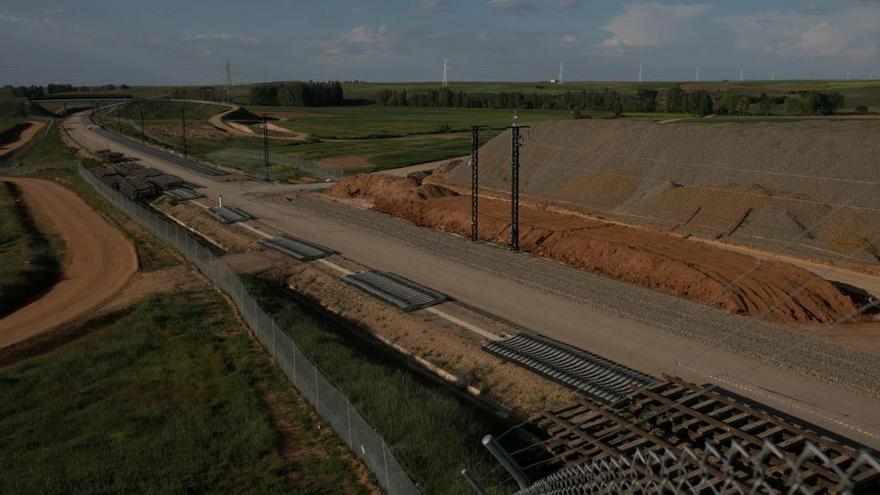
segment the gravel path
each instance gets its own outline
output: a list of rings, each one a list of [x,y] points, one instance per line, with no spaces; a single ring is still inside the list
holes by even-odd
[[[875,356],[854,351],[842,346],[779,327],[736,316],[725,315],[713,309],[682,299],[580,271],[557,263],[486,244],[474,244],[464,238],[416,226],[408,222],[372,211],[354,208],[309,194],[302,194],[288,199],[297,207],[347,223],[352,223],[390,237],[401,243],[483,270],[505,276],[518,282],[641,322],[670,333],[737,353],[756,360],[815,377],[825,382],[845,385],[851,389],[880,397],[880,361]]]

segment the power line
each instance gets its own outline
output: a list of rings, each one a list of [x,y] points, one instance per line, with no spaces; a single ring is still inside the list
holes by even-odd
[[[225,67],[226,75],[225,97],[224,101],[229,102],[233,101],[231,99],[230,88],[232,84],[232,71],[230,61],[227,55]]]

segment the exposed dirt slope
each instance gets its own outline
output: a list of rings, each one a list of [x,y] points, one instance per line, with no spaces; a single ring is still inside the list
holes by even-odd
[[[524,195],[576,204],[611,217],[699,235],[821,258],[878,264],[880,253],[876,234],[880,229],[880,173],[876,158],[880,153],[880,122],[702,123],[659,123],[622,119],[614,120],[568,120],[537,124],[523,131],[524,142],[521,152],[521,191]],[[507,131],[481,148],[480,179],[484,187],[509,190],[510,135]],[[448,179],[458,184],[468,184],[471,176],[465,162],[448,172]],[[867,240],[870,245],[858,251]]]
[[[63,279],[39,299],[0,320],[0,348],[20,342],[80,317],[107,301],[123,288],[138,269],[137,255],[133,245],[117,230],[73,192],[51,181],[23,178],[3,178],[18,185],[23,193],[22,197],[36,218],[38,224],[52,230],[61,236],[66,246],[65,259],[62,267]]]
[[[769,320],[788,323],[829,322],[855,311],[854,303],[831,284],[823,280],[812,281],[806,290],[798,291],[798,287],[811,281],[813,273],[784,263],[769,262],[752,271],[758,261],[754,258],[650,229],[638,228],[532,207],[521,208],[521,247],[535,254],[563,262],[572,266],[703,302],[730,313],[757,316],[766,313]],[[470,199],[438,185],[425,183],[415,178],[399,178],[382,175],[362,175],[349,178],[335,185],[329,192],[336,197],[368,199],[375,210],[407,219],[417,224],[468,236],[470,229]],[[509,240],[509,202],[483,199],[481,204],[480,235],[482,239],[503,243]]]

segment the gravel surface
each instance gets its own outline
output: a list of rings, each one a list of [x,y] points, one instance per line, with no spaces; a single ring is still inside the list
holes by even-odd
[[[353,208],[310,193],[287,197],[296,207],[380,233],[404,244],[483,270],[510,278],[524,284],[647,324],[658,329],[737,353],[761,362],[765,362],[880,398],[880,361],[876,357],[797,332],[742,317],[725,315],[711,308],[682,299],[580,271],[557,263],[483,243],[475,244],[461,237],[416,226],[406,221],[371,211]]]
[[[626,221],[663,226],[683,232],[823,259],[853,261],[849,256],[875,264],[880,263],[880,170],[877,165],[880,143],[876,138],[880,124],[873,122],[730,123],[710,124],[679,123],[667,124],[622,119],[604,120],[559,121],[537,124],[523,131],[524,143],[521,152],[521,192],[526,196],[573,203],[589,210]],[[504,133],[480,148],[480,179],[483,186],[504,191],[509,190],[510,160],[510,134]],[[469,183],[471,173],[465,164],[448,171],[448,180],[461,184]],[[853,254],[867,239],[872,245]]]

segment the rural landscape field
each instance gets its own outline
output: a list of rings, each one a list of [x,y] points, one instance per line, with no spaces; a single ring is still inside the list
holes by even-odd
[[[0,111],[0,494],[187,493],[456,495],[880,493],[880,193],[880,3],[854,0],[739,2],[520,0],[388,2],[269,2],[258,9],[231,2],[194,2],[184,12],[171,2],[84,2],[80,6],[0,3]]]

